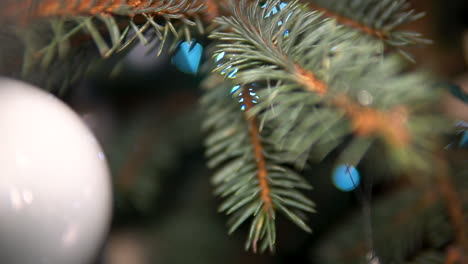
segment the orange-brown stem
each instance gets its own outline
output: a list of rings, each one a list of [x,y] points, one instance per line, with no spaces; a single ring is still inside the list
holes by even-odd
[[[39,18],[61,16],[93,15],[102,14],[113,14],[125,6],[132,8],[136,11],[153,7],[160,6],[161,2],[155,1],[151,4],[149,0],[69,0],[65,1],[61,0],[44,0],[40,1],[34,0],[24,0],[17,2],[12,0],[12,4],[9,4],[0,12],[5,15],[19,15],[24,13],[24,10],[30,10],[28,19],[33,18]],[[173,5],[152,15],[163,14],[181,14],[186,9],[193,3],[188,3],[185,5],[181,5],[177,0]],[[203,1],[198,4],[203,6]]]
[[[462,261],[464,261],[463,258],[462,254],[459,249],[454,247],[450,247],[448,250],[444,264],[465,264],[467,263]],[[466,259],[464,260],[466,261]]]
[[[359,136],[368,136],[378,134],[382,136],[390,143],[394,146],[403,147],[409,144],[410,140],[410,134],[407,128],[408,112],[406,108],[402,106],[395,107],[389,111],[381,111],[368,107],[363,106],[355,102],[345,95],[340,95],[330,100],[331,104],[343,110],[347,116],[351,119],[352,127],[355,134]],[[317,78],[312,72],[305,70],[296,64],[295,67],[295,76],[298,82],[304,86],[308,91],[316,93],[320,95],[325,95],[329,90],[326,83]]]
[[[349,18],[341,16],[327,9],[318,6],[313,4],[308,4],[309,7],[314,10],[321,12],[324,17],[331,18],[335,19],[338,23],[351,27],[372,36],[376,37],[380,39],[388,39],[389,37],[387,33],[377,29],[372,28],[361,23],[357,21],[355,21]]]
[[[219,0],[206,0],[205,4],[207,8],[206,11],[206,15],[205,17],[207,21],[211,21],[215,18],[219,16],[219,7],[217,1],[221,1]]]
[[[296,76],[299,83],[305,86],[308,91],[314,92],[319,94],[322,95],[326,93],[328,89],[327,85],[322,81],[316,78],[314,74],[312,72],[304,70],[300,66],[296,64],[295,66],[296,72]]]
[[[344,95],[340,95],[332,99],[332,103],[345,111],[346,115],[350,117],[353,129],[356,134],[362,136],[368,136],[372,134],[380,134],[391,144],[398,147],[403,147],[410,143],[410,133],[407,128],[408,112],[406,108],[402,106],[398,106],[388,111],[381,111],[368,107],[363,106],[354,102]]]
[[[261,198],[264,204],[263,205],[264,209],[268,212],[272,207],[272,203],[270,195],[270,188],[267,177],[268,176],[268,172],[266,167],[266,163],[263,151],[263,148],[260,137],[258,124],[256,118],[252,116],[245,115],[249,125],[249,132],[252,144],[254,148],[255,159],[258,171],[258,178],[261,189]],[[248,112],[248,110],[253,108],[253,103],[249,91],[245,91],[241,94],[244,100],[245,107],[245,111]]]

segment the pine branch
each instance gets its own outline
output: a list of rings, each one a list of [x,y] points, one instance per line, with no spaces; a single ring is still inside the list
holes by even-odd
[[[4,15],[20,14],[24,14],[24,10],[28,10],[29,16],[22,16],[27,20],[40,18],[59,17],[93,16],[102,15],[112,15],[133,16],[143,14],[157,16],[161,16],[167,19],[171,19],[178,18],[190,23],[188,18],[192,16],[196,16],[200,15],[200,11],[204,9],[204,1],[200,0],[172,0],[166,1],[144,0],[101,0],[97,1],[87,0],[23,0],[23,1],[11,3],[4,10]]]
[[[389,39],[388,33],[371,27],[362,23],[346,17],[341,16],[327,9],[311,3],[309,6],[312,10],[316,10],[322,13],[322,16],[328,18],[334,19],[339,23],[350,27],[374,37],[379,38],[377,39],[385,40]]]
[[[8,3],[2,11],[6,17],[13,17],[18,31],[18,35],[22,37],[26,46],[26,51],[24,61],[24,73],[31,71],[36,65],[40,65],[42,69],[47,69],[51,62],[58,58],[63,60],[71,52],[76,50],[88,41],[93,41],[97,47],[102,57],[106,58],[123,51],[138,41],[146,45],[156,38],[160,40],[157,46],[151,47],[161,53],[172,35],[176,37],[172,41],[171,48],[174,48],[177,42],[182,39],[191,42],[194,28],[203,33],[205,26],[203,21],[208,16],[204,0],[139,1],[133,0],[104,0],[100,1],[78,0],[71,1],[61,0],[24,0],[24,1]],[[21,24],[27,24],[27,27],[20,27]]]
[[[431,84],[427,77],[421,74],[401,74],[401,62],[395,57],[383,58],[381,46],[370,39],[358,37],[359,33],[338,25],[332,20],[322,20],[319,14],[307,11],[295,2],[290,3],[276,14],[267,18],[267,14],[280,2],[270,0],[263,9],[258,6],[258,2],[252,4],[242,1],[234,10],[233,17],[221,18],[217,22],[229,30],[213,33],[211,37],[219,41],[217,54],[225,54],[224,58],[217,67],[217,71],[223,72],[236,70],[236,84],[256,83],[263,87],[258,93],[263,102],[255,106],[250,113],[261,118],[261,123],[275,123],[276,129],[272,136],[272,141],[278,142],[281,148],[293,154],[293,160],[312,148],[323,156],[343,142],[345,137],[350,134],[360,138],[367,138],[369,142],[376,138],[382,138],[387,144],[390,155],[396,159],[399,168],[410,164],[419,168],[428,166],[426,158],[434,144],[434,140],[427,140],[439,132],[426,124],[442,120],[426,114],[434,102],[433,92],[427,92]],[[352,144],[353,148],[347,151],[343,161],[358,161],[365,152],[362,148],[362,144]]]
[[[230,216],[229,223],[229,233],[233,232],[248,219],[251,219],[249,235],[246,244],[246,250],[251,249],[255,252],[268,249],[273,252],[276,242],[276,230],[275,223],[277,210],[282,213],[304,230],[310,232],[310,228],[306,225],[304,212],[313,212],[314,204],[298,190],[307,190],[311,188],[300,176],[283,164],[283,159],[280,152],[276,152],[271,143],[266,140],[267,128],[261,132],[255,116],[247,116],[245,112],[253,106],[252,90],[239,87],[239,96],[241,96],[241,105],[232,98],[226,86],[220,86],[208,90],[202,101],[202,105],[206,108],[207,119],[204,123],[204,129],[211,132],[206,141],[207,150],[206,154],[209,159],[208,165],[212,168],[219,168],[213,177],[212,182],[216,186],[215,193],[225,199],[219,210]]]
[[[338,23],[342,24],[355,29],[382,41],[387,45],[394,48],[406,58],[412,60],[412,56],[402,49],[403,46],[427,43],[431,43],[429,40],[422,38],[421,33],[397,30],[400,26],[410,23],[423,17],[425,13],[416,13],[414,9],[411,9],[410,4],[405,0],[362,0],[358,1],[348,0],[307,0],[311,2],[308,6],[314,10],[320,11],[323,17],[336,19]]]

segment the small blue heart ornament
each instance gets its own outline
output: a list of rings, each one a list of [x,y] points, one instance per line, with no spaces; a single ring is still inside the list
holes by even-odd
[[[360,182],[360,173],[354,166],[343,164],[338,166],[337,166],[333,172],[333,177],[332,179],[334,184],[336,188],[342,191],[347,192],[351,191],[355,189],[359,186]]]
[[[193,74],[193,75],[197,74],[200,64],[203,52],[203,46],[194,40],[193,39],[190,43],[186,41],[179,43],[177,48],[172,58],[172,63],[181,71],[188,74]]]

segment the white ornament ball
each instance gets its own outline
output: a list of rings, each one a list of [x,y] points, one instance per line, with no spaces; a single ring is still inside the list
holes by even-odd
[[[93,136],[78,116],[68,107],[53,96],[25,83],[0,77],[0,263],[7,264],[88,264],[95,258],[108,230],[111,214],[112,193],[109,172],[103,152]]]

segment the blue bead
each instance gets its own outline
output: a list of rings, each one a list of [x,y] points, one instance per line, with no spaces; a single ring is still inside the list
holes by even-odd
[[[201,44],[197,43],[192,39],[191,43],[186,42],[181,42],[178,46],[172,59],[172,63],[181,71],[185,73],[192,74],[197,74],[203,52],[203,48]]]
[[[222,58],[223,59],[225,55],[225,52],[222,52],[217,55],[215,60],[217,61],[215,62],[219,62]]]
[[[280,10],[284,9],[287,5],[287,3],[283,2],[282,1],[279,5],[279,10]]]
[[[355,189],[359,186],[360,180],[360,175],[357,169],[354,167],[350,165],[338,165],[340,166],[336,167],[333,173],[333,183],[337,189],[347,192],[351,191]]]
[[[236,68],[227,75],[229,79],[230,78],[232,79],[236,77],[237,77],[238,68]]]
[[[233,87],[232,86],[231,93],[232,94],[234,94],[238,89],[239,91],[240,85],[237,85]]]
[[[225,69],[221,71],[222,76],[223,75],[227,73],[227,69],[228,71],[231,67],[232,69],[232,65],[229,65],[229,66],[225,68]]]
[[[287,5],[287,3],[283,2],[282,2],[277,6],[273,7],[271,11],[266,14],[264,18],[267,18],[277,13],[281,10],[285,8]],[[265,8],[267,5],[268,4],[264,4],[261,8]]]

